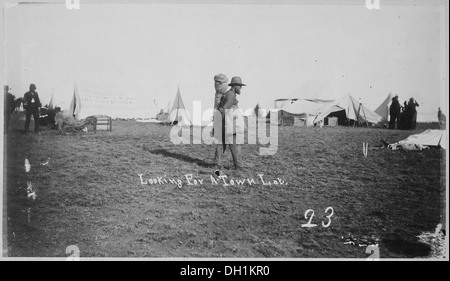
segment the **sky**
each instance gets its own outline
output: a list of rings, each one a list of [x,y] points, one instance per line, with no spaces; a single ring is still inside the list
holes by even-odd
[[[153,107],[166,108],[179,89],[187,109],[192,114],[193,100],[202,101],[202,111],[213,106],[214,96],[214,74],[223,73],[230,78],[239,75],[246,85],[238,99],[242,109],[253,108],[258,102],[261,108],[273,108],[275,98],[337,98],[350,93],[370,109],[375,110],[384,100],[390,92],[398,94],[401,102],[413,97],[419,102],[418,121],[437,121],[438,106],[448,113],[448,39],[445,27],[445,9],[440,5],[393,5],[381,0],[380,9],[367,9],[363,0],[354,5],[270,4],[261,3],[241,4],[237,2],[209,4],[190,2],[166,4],[160,3],[89,3],[81,0],[80,9],[67,9],[64,3],[55,4],[19,4],[5,9],[5,84],[10,85],[13,94],[19,97],[27,91],[30,83],[35,83],[43,104],[48,103],[53,92],[54,104],[63,108],[69,107],[75,83],[81,92],[90,92],[108,96],[134,96],[136,111],[150,112]]]

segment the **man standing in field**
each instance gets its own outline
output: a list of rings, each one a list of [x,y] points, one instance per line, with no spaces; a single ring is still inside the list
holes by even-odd
[[[218,109],[222,99],[227,91],[228,85],[228,79],[226,75],[222,74],[218,74],[214,76],[214,86],[216,91],[215,94],[214,106],[213,117],[213,124],[214,124],[212,133],[218,141],[222,141],[223,131],[218,128],[222,128],[223,119],[219,110]],[[221,145],[217,143],[215,153],[214,164],[217,168],[221,168],[220,162],[221,154],[224,154],[221,150]],[[216,128],[216,130],[213,129]]]
[[[216,153],[214,161],[214,164],[220,166],[221,155],[225,152],[227,143],[226,143],[225,139],[227,139],[225,128],[225,121],[227,110],[233,110],[238,109],[238,101],[235,95],[240,95],[241,93],[242,86],[246,86],[242,81],[240,77],[233,77],[231,81],[228,85],[232,87],[230,88],[222,98],[219,104],[218,109],[221,113],[222,129],[222,133],[223,151],[218,150],[218,145],[216,148]],[[235,132],[232,136],[232,142],[229,144],[235,167],[235,169],[239,170],[245,168],[244,163],[241,158],[241,149],[240,145],[236,143],[236,136]],[[233,126],[232,122],[230,126]]]
[[[31,119],[31,115],[33,115],[35,127],[34,129],[35,133],[39,133],[39,111],[41,107],[41,105],[38,93],[36,92],[36,88],[35,84],[30,84],[30,91],[26,92],[23,99],[23,105],[26,112],[25,133],[28,133]]]

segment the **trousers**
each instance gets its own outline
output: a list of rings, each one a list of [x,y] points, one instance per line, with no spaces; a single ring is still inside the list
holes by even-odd
[[[397,115],[392,115],[390,116],[389,129],[395,129],[396,127],[396,122],[398,122],[398,118],[399,119]],[[398,128],[398,125],[397,126]]]
[[[35,126],[34,131],[37,132],[39,131],[39,112],[37,108],[31,108],[33,109],[28,109],[27,108],[26,113],[25,132],[28,132],[31,119],[31,115],[33,115],[34,121]]]
[[[233,135],[233,144],[225,144],[230,147],[231,152],[235,168],[236,169],[244,168],[245,166],[243,161],[241,157],[241,146],[240,144],[236,144],[236,135]],[[215,165],[221,165],[221,159],[224,153],[223,148],[223,144],[217,144],[216,147],[214,162]]]

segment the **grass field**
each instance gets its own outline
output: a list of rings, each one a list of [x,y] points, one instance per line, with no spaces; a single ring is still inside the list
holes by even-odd
[[[249,258],[263,257],[278,258],[367,258],[366,248],[344,243],[342,237],[351,234],[356,237],[370,236],[379,237],[380,258],[410,258],[428,256],[430,246],[418,242],[417,235],[424,231],[433,231],[440,221],[441,185],[445,183],[445,152],[438,149],[406,152],[374,148],[381,146],[381,137],[391,144],[423,130],[410,131],[364,128],[317,128],[279,127],[279,150],[274,156],[258,156],[259,145],[243,145],[242,152],[245,161],[253,167],[245,172],[234,172],[229,149],[224,160],[225,169],[220,173],[235,181],[235,185],[224,186],[211,167],[215,148],[211,145],[175,145],[170,142],[168,126],[130,121],[114,121],[112,132],[85,133],[73,135],[60,135],[56,130],[45,129],[41,135],[22,133],[23,121],[15,118],[5,138],[6,209],[7,255],[11,257],[66,257],[66,249],[70,244],[79,247],[81,257],[226,257]],[[27,199],[26,186],[27,179],[33,183],[37,196],[35,200]],[[309,221],[304,214],[309,208],[315,212],[311,222],[317,227],[301,227]],[[187,186],[186,174],[204,182]],[[362,142],[369,142],[368,158],[362,155]],[[25,173],[23,161],[28,158],[32,167],[29,173]],[[142,184],[140,173],[144,181],[160,178],[161,182]],[[184,183],[181,188],[170,180],[179,180]],[[271,186],[262,184],[259,174],[263,175],[264,183],[271,182]],[[250,179],[239,186],[237,180]],[[274,181],[285,184],[275,186]],[[217,186],[210,178],[217,180]]]

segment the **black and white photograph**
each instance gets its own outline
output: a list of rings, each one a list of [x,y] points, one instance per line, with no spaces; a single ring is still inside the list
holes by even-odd
[[[446,119],[448,115],[449,23],[449,2],[441,0],[372,0],[316,1],[227,0],[125,1],[56,0],[52,1],[11,1],[2,3],[1,78],[4,87],[3,112],[1,202],[2,232],[0,260],[66,260],[271,261],[338,260],[361,261],[448,261],[448,138]],[[191,265],[177,269],[176,277],[199,276],[270,275],[270,266],[198,268]]]

